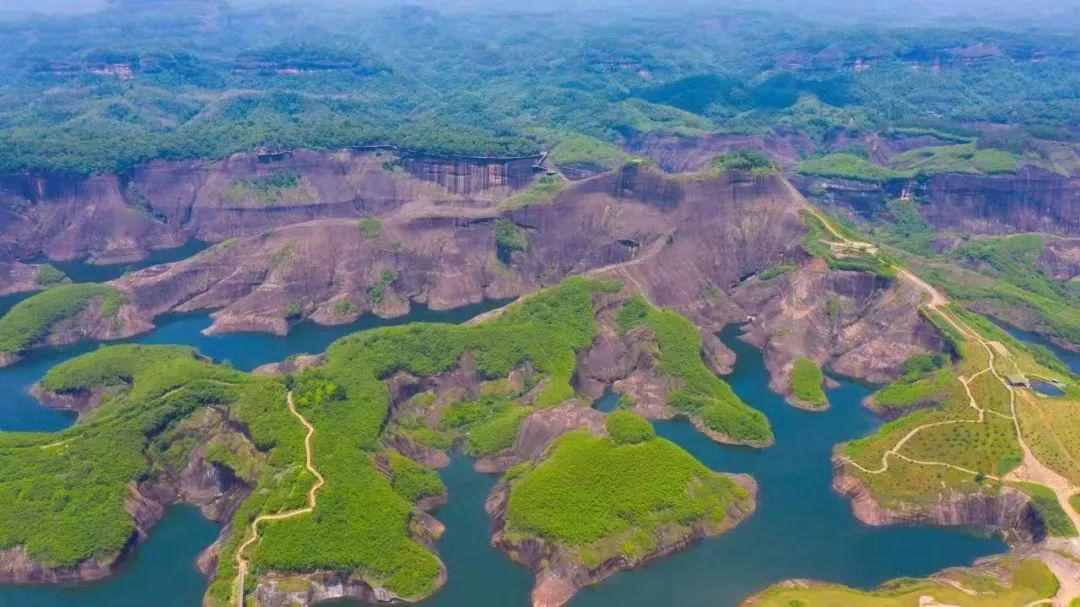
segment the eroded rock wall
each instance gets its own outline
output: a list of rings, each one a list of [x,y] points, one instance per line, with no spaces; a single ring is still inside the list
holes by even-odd
[[[214,242],[256,234],[273,228],[316,219],[382,215],[409,203],[435,205],[453,201],[487,207],[530,181],[535,159],[448,159],[399,156],[389,149],[328,152],[298,150],[275,155],[239,154],[217,161],[152,161],[123,175],[12,174],[0,176],[0,259],[44,256],[54,259],[92,258],[101,262],[125,262],[143,258],[150,249],[176,247],[191,238]],[[286,189],[261,191],[249,184],[281,173],[295,179]]]

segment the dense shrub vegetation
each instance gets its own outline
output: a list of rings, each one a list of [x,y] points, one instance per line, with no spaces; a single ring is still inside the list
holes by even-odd
[[[824,380],[824,376],[821,370],[813,360],[805,357],[801,357],[795,361],[791,374],[791,388],[793,396],[800,402],[813,407],[824,407],[827,403],[827,399],[822,387]]]
[[[227,405],[243,399],[251,384],[240,373],[199,362],[188,348],[123,346],[103,349],[55,367],[44,377],[43,386],[68,391],[126,384],[131,387],[103,404],[89,419],[57,434],[0,433],[0,497],[5,505],[0,511],[0,549],[23,545],[32,558],[51,565],[72,565],[89,558],[113,559],[124,549],[136,528],[125,507],[129,483],[149,477],[156,465],[147,455],[167,429],[197,409],[210,405]]]
[[[635,414],[625,410],[616,410],[608,415],[606,419],[606,428],[609,435],[616,444],[635,444],[650,440],[656,436],[655,430],[647,420]]]
[[[735,152],[727,153],[716,156],[712,161],[712,167],[718,171],[728,171],[732,170],[758,172],[768,172],[772,170],[774,166],[770,159],[763,153],[753,150],[740,150]]]
[[[728,384],[713,374],[705,365],[701,357],[701,338],[696,328],[690,321],[675,312],[656,309],[639,297],[635,297],[626,303],[618,312],[617,321],[623,331],[645,326],[654,333],[659,350],[659,372],[675,380],[678,387],[668,394],[668,403],[679,412],[699,418],[708,429],[733,439],[760,444],[771,442],[772,434],[767,418],[758,411],[749,407],[733,392]]]
[[[0,39],[3,48],[18,49],[0,63],[0,170],[123,171],[152,158],[220,158],[234,152],[305,147],[325,149],[386,144],[427,154],[530,155],[548,148],[555,164],[614,167],[624,160],[619,148],[652,131],[688,136],[722,129],[737,133],[760,133],[774,127],[797,130],[819,145],[841,132],[929,133],[964,149],[911,159],[912,165],[962,163],[990,173],[1008,169],[1030,148],[1019,135],[999,134],[982,138],[957,124],[1012,123],[1025,137],[1068,138],[1077,112],[1076,42],[1051,32],[839,24],[712,7],[691,12],[525,14],[392,8],[334,11],[226,6],[207,14],[198,4],[180,3],[166,8],[118,3],[98,14],[5,23]],[[717,36],[712,28],[717,19],[753,36]],[[834,162],[842,173],[868,174],[849,158]],[[971,61],[964,49],[978,47],[994,51]]]
[[[584,431],[576,431],[559,438],[547,459],[512,480],[507,515],[508,528],[511,533],[539,536],[550,541],[577,549],[587,564],[595,565],[616,553],[640,558],[656,547],[658,529],[668,525],[686,526],[697,523],[714,526],[723,523],[731,506],[745,505],[749,497],[745,490],[728,478],[711,471],[675,444],[663,439],[638,436],[637,440],[622,442],[613,439],[593,437]]]
[[[111,286],[92,284],[71,284],[58,286],[37,294],[13,306],[0,320],[0,353],[16,353],[26,349],[44,338],[56,323],[74,317],[94,302],[99,306],[102,317],[109,318],[115,314],[124,301],[123,295]]]

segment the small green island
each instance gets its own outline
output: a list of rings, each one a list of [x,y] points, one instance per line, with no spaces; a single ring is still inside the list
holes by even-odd
[[[495,543],[535,571],[538,579],[533,591],[533,604],[556,605],[567,601],[581,587],[597,583],[618,570],[631,568],[678,549],[686,543],[725,531],[747,517],[754,509],[756,486],[751,477],[720,474],[708,469],[675,444],[656,436],[649,422],[628,411],[616,411],[607,416],[604,437],[581,430],[564,435],[549,448],[549,454],[539,462],[529,462],[510,469],[488,505],[496,518]]]

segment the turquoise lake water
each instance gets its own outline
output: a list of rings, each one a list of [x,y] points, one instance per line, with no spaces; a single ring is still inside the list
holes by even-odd
[[[1080,374],[1080,352],[1076,352],[1067,350],[1045,338],[1035,333],[1029,332],[1003,323],[999,325],[1014,337],[1022,341],[1034,343],[1044,346],[1056,355],[1071,369],[1073,373]]]
[[[1007,549],[999,539],[953,530],[918,527],[869,528],[856,522],[845,500],[830,490],[832,445],[871,432],[879,422],[859,404],[870,388],[846,381],[828,394],[834,407],[826,413],[808,413],[789,406],[767,388],[767,376],[760,352],[735,338],[738,329],[730,328],[721,336],[739,357],[729,381],[742,398],[763,411],[773,424],[778,444],[762,451],[716,445],[680,421],[656,423],[659,434],[678,443],[715,470],[752,473],[761,486],[757,513],[734,530],[637,571],[618,574],[597,587],[583,590],[571,605],[611,607],[673,605],[734,606],[747,595],[775,581],[792,577],[818,578],[867,588],[892,577],[924,575]],[[213,540],[218,528],[187,507],[174,507],[117,577],[85,586],[0,587],[0,607],[78,605],[92,607],[150,605],[197,607],[206,584],[191,564],[199,551]],[[473,471],[467,458],[458,456],[442,473],[451,501],[436,514],[448,529],[438,548],[450,571],[447,587],[423,605],[443,607],[526,605],[533,576],[488,545],[490,523],[482,505],[496,479]],[[304,322],[285,338],[261,334],[201,335],[211,321],[205,314],[162,318],[156,330],[131,342],[189,344],[217,360],[227,360],[245,370],[298,353],[319,352],[339,336],[362,329],[418,320],[459,322],[498,304],[490,303],[447,312],[433,312],[420,307],[407,317],[388,321],[367,317],[349,326],[324,327]],[[71,423],[71,417],[42,408],[25,392],[51,365],[98,346],[82,345],[37,353],[18,365],[0,371],[0,385],[8,396],[0,405],[0,428],[7,430],[57,430]],[[610,393],[596,405],[606,411],[617,399]]]

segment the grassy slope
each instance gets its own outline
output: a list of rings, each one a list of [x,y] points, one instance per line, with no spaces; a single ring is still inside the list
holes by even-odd
[[[923,366],[924,373],[907,376],[878,394],[902,406],[922,394],[933,394],[929,399],[939,404],[935,407],[916,411],[885,424],[875,434],[841,445],[840,452],[866,467],[878,468],[883,454],[913,429],[924,424],[949,420],[977,420],[977,413],[971,408],[958,376],[971,377],[986,367],[988,358],[985,349],[976,342],[953,335],[959,359],[950,366],[935,371]],[[988,413],[982,422],[942,425],[922,430],[904,445],[900,453],[916,459],[947,462],[987,475],[1002,476],[1019,464],[1021,456],[1012,421]],[[997,492],[1001,485],[990,480],[935,466],[918,466],[891,457],[889,472],[882,474],[866,474],[854,470],[884,506],[935,501],[942,492]],[[995,367],[999,374],[1018,372],[1056,378],[1071,384],[1075,379],[1040,362],[1045,354],[1034,352],[981,317],[954,307],[948,311],[984,335],[984,339],[1000,342],[1010,354],[995,356]],[[1047,430],[1036,432],[1025,423],[1025,406],[1022,393],[1018,398],[1018,407],[1026,439],[1041,461],[1067,475],[1057,464],[1066,462],[1068,457],[1059,453],[1061,436],[1070,437],[1070,423],[1054,429],[1058,440]],[[981,407],[1009,415],[1009,392],[986,372],[970,383],[972,394]]]
[[[114,313],[124,301],[121,292],[108,286],[95,284],[71,284],[58,286],[39,293],[13,306],[0,320],[0,353],[16,353],[24,350],[44,338],[55,324],[78,314],[96,300],[100,302],[103,317],[108,317]]]
[[[879,183],[895,179],[909,179],[924,175],[948,173],[998,174],[1016,172],[1020,162],[1020,157],[1008,151],[990,148],[977,148],[973,142],[955,145],[922,147],[900,154],[886,166],[875,163],[860,155],[845,152],[828,154],[802,161],[798,168],[800,173],[817,176],[875,183]]]
[[[733,392],[728,384],[714,375],[704,364],[701,358],[701,338],[696,328],[684,317],[674,312],[654,308],[638,296],[623,306],[618,315],[619,327],[625,331],[641,326],[647,327],[654,332],[659,350],[659,372],[676,380],[677,388],[669,393],[668,402],[676,410],[691,416],[698,416],[707,428],[736,440],[758,443],[769,443],[773,437],[767,418],[747,405]]]
[[[748,500],[746,491],[728,478],[711,471],[675,444],[663,439],[641,436],[625,442],[595,437],[583,431],[576,431],[558,439],[547,459],[512,480],[507,515],[508,533],[517,536],[538,536],[577,551],[587,565],[600,563],[616,553],[640,558],[656,548],[657,535],[661,529],[671,531],[699,522],[710,526],[723,524],[731,504]]]
[[[109,558],[120,553],[135,529],[124,507],[128,484],[151,474],[153,463],[146,456],[157,438],[175,421],[208,404],[226,404],[241,401],[262,382],[250,380],[235,371],[211,366],[194,358],[188,348],[121,346],[92,353],[51,370],[43,384],[68,390],[99,386],[130,384],[130,388],[106,403],[88,420],[56,434],[0,433],[0,499],[6,506],[0,510],[0,548],[23,545],[33,558],[52,565],[72,565],[90,557]],[[86,372],[87,362],[107,358],[107,371],[96,374]]]
[[[827,403],[827,399],[822,387],[824,379],[822,371],[814,361],[808,358],[803,357],[796,360],[791,375],[791,387],[794,397],[805,404],[816,407],[824,407]]]
[[[1014,607],[1053,596],[1057,591],[1059,584],[1052,572],[1042,562],[1035,560],[1008,563],[1011,573],[1011,583],[1007,585],[1001,583],[995,576],[972,572],[953,571],[949,577],[955,579],[965,587],[978,589],[978,596],[972,596],[949,584],[935,580],[901,578],[891,581],[871,591],[858,590],[835,584],[823,584],[806,587],[794,587],[774,586],[755,596],[753,606],[759,607],[907,607],[920,604],[921,597],[930,596],[940,603],[960,607]]]

